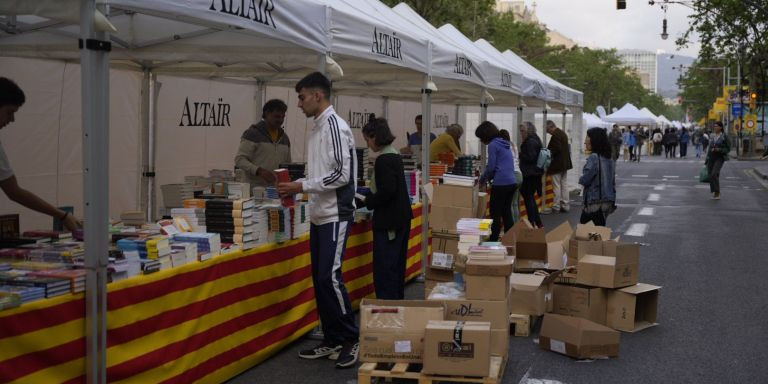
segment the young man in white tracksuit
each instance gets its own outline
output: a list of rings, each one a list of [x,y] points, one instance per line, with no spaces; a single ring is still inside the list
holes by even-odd
[[[349,126],[335,111],[330,102],[331,83],[322,73],[315,72],[300,80],[296,86],[299,100],[298,105],[307,117],[314,117],[314,124],[307,145],[307,178],[301,181],[278,184],[278,190],[281,196],[303,192],[309,194],[311,267],[317,306],[324,336],[323,342],[314,348],[298,352],[300,357],[310,359],[325,357],[336,358],[336,368],[353,367],[357,362],[359,332],[349,297],[342,278],[341,265],[354,215],[354,197],[356,189],[356,159],[355,142]]]

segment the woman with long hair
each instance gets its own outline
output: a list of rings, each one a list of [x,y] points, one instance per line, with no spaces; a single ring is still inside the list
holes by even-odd
[[[615,164],[611,159],[611,150],[605,130],[601,128],[589,128],[585,140],[585,151],[590,154],[583,169],[583,173],[578,182],[584,187],[584,205],[580,220],[582,224],[592,221],[596,225],[605,226],[607,216],[615,210],[616,195],[615,186]]]
[[[521,141],[519,154],[520,160],[520,166],[523,176],[523,182],[521,187],[521,191],[526,209],[528,220],[533,226],[541,228],[543,224],[540,217],[534,193],[538,193],[542,197],[542,176],[545,171],[537,166],[537,160],[540,152],[543,146],[541,140],[537,135],[535,126],[530,122],[525,122],[519,126]]]
[[[492,181],[490,200],[490,215],[492,219],[490,241],[498,241],[503,220],[504,232],[508,231],[514,224],[511,208],[512,200],[517,187],[514,171],[514,159],[510,147],[510,143],[502,137],[498,129],[492,122],[484,121],[476,128],[475,135],[483,144],[487,145],[488,162],[484,172],[480,179],[480,184]]]

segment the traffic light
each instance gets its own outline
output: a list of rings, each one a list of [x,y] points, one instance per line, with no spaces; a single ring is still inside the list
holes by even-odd
[[[616,8],[619,10],[626,9],[626,0],[617,0],[616,3]]]
[[[758,97],[757,92],[751,92],[750,95],[750,109],[751,111],[755,111],[756,109],[757,99]]]

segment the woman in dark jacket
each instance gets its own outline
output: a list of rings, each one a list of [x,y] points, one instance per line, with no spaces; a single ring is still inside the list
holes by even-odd
[[[488,162],[484,172],[480,179],[480,185],[492,180],[492,186],[490,198],[490,215],[492,219],[490,241],[498,241],[500,233],[502,220],[504,225],[504,232],[508,231],[513,226],[512,209],[513,197],[517,188],[513,153],[510,149],[510,143],[502,137],[497,127],[489,121],[485,121],[478,126],[475,132],[476,137],[487,146]]]
[[[719,178],[722,166],[729,158],[730,146],[729,140],[723,130],[723,124],[718,121],[714,123],[714,130],[711,136],[709,152],[708,150],[705,163],[708,172],[710,185],[710,191],[712,195],[711,199],[719,200],[721,196]]]
[[[604,129],[600,128],[589,128],[585,140],[585,152],[590,153],[583,168],[583,173],[578,182],[584,189],[584,204],[579,223],[585,224],[591,221],[597,226],[605,226],[607,217],[615,208],[616,195],[615,186],[615,164],[611,157],[611,151],[608,139]]]
[[[520,126],[520,134],[521,140],[519,156],[520,160],[520,168],[523,175],[523,183],[521,187],[521,194],[523,197],[529,222],[536,227],[544,227],[540,217],[534,194],[537,193],[542,197],[542,176],[544,171],[536,165],[539,154],[542,148],[542,143],[536,132],[535,126],[530,122],[526,122]]]
[[[364,202],[367,208],[373,210],[373,274],[376,297],[380,299],[388,299],[399,300],[404,298],[404,288],[408,243],[412,213],[405,180],[403,163],[399,154],[391,145],[395,138],[392,134],[385,119],[377,118],[370,121],[363,129],[363,136],[369,148],[379,154],[375,161],[371,187],[372,194],[366,196]]]

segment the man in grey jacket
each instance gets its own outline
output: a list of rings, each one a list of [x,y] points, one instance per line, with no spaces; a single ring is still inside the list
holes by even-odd
[[[278,168],[281,163],[291,163],[291,157],[290,140],[282,127],[287,109],[287,105],[281,99],[271,99],[263,107],[262,119],[258,124],[252,125],[243,133],[235,160],[235,167],[243,171],[245,182],[249,182],[252,186],[268,186],[274,184],[276,177],[273,171]]]

